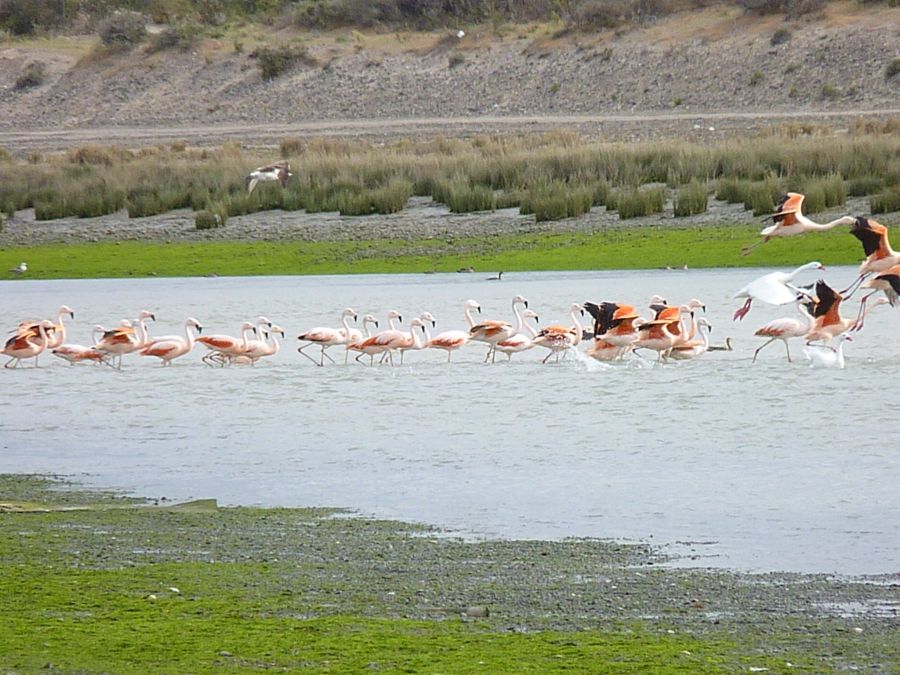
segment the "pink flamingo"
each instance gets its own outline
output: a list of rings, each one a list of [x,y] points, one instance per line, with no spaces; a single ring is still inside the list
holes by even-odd
[[[185,336],[168,336],[156,340],[138,350],[141,356],[153,356],[161,359],[163,366],[171,365],[172,360],[190,352],[194,345],[194,338],[190,328],[195,328],[199,335],[202,331],[202,326],[195,318],[188,318],[185,323]]]
[[[578,316],[583,310],[581,304],[573,303],[570,307],[570,314],[574,324],[573,328],[562,325],[550,325],[539,331],[533,341],[534,345],[546,348],[550,351],[540,363],[545,364],[550,357],[555,355],[558,363],[560,353],[580,344],[583,334],[583,327]]]
[[[471,327],[469,331],[469,336],[471,340],[488,343],[489,349],[485,357],[485,364],[489,358],[493,364],[495,357],[495,345],[499,342],[510,338],[514,333],[514,326],[506,321],[490,320],[485,320]],[[512,301],[512,309],[518,320],[519,314],[518,306],[523,304],[526,309],[529,303],[522,295],[516,295]]]
[[[538,334],[538,330],[532,326],[524,323],[524,319],[533,319],[537,325],[539,318],[537,313],[530,309],[526,309],[522,313],[514,335],[508,339],[498,342],[495,346],[496,350],[506,354],[510,362],[512,354],[526,351],[534,347],[534,340]]]
[[[401,314],[395,310],[391,310],[388,314],[390,328],[373,335],[359,343],[348,345],[347,349],[359,352],[355,359],[358,363],[364,354],[370,356],[370,366],[374,361],[374,356],[382,355],[382,364],[387,358],[393,366],[391,350],[395,348],[391,345],[405,337],[405,333],[396,328],[395,321],[402,321]]]
[[[710,343],[709,339],[712,328],[710,323],[706,318],[702,317],[696,321],[696,329],[700,335],[699,339],[695,338],[686,341],[678,342],[673,347],[669,355],[672,358],[678,360],[686,360],[696,358],[706,352],[709,348]],[[707,328],[705,332],[701,329]]]
[[[333,364],[334,360],[325,352],[331,346],[348,344],[352,330],[348,322],[351,317],[356,321],[356,312],[351,308],[344,308],[340,319],[344,329],[338,329],[327,327],[317,327],[300,334],[297,339],[308,343],[300,347],[297,351],[318,365],[323,367],[326,356]],[[311,345],[318,345],[322,351],[318,362],[303,351]]]
[[[792,363],[788,340],[795,338],[800,338],[809,333],[813,326],[815,320],[807,308],[808,299],[801,295],[796,301],[798,310],[803,318],[787,317],[779,318],[772,321],[755,331],[754,335],[761,337],[766,337],[770,339],[755,350],[752,363],[756,361],[760,351],[776,340],[781,340],[784,344],[786,350],[788,363]]]
[[[37,356],[46,349],[48,342],[47,331],[53,327],[53,323],[47,320],[43,320],[37,324],[37,332],[38,342],[32,341],[36,334],[29,330],[25,333],[18,334],[7,341],[0,353],[10,357],[9,361],[3,366],[6,368],[16,368],[23,359],[35,358],[35,367],[37,367]]]
[[[197,337],[196,342],[203,344],[209,351],[200,359],[209,366],[214,362],[221,366],[246,352],[248,347],[248,332],[256,333],[256,326],[250,322],[243,322],[241,326],[241,339],[226,335],[214,335]]]
[[[279,350],[279,343],[275,334],[281,334],[283,340],[285,336],[285,332],[281,327],[274,324],[266,328],[258,328],[265,336],[263,340],[253,340],[249,341],[246,351],[235,359],[236,362],[242,363],[248,360],[252,366],[261,358],[274,356]]]
[[[771,217],[774,225],[764,228],[759,234],[764,238],[755,243],[742,249],[742,255],[746,255],[760,245],[775,237],[783,237],[796,235],[811,231],[825,231],[841,225],[851,225],[855,222],[855,218],[851,216],[844,216],[835,220],[822,224],[814,222],[802,213],[802,204],[806,196],[800,193],[788,192],[781,199]]]
[[[764,275],[749,283],[737,292],[733,298],[747,298],[745,304],[734,312],[733,320],[743,319],[750,310],[751,304],[754,299],[775,305],[787,304],[793,302],[798,294],[806,294],[805,292],[791,283],[796,276],[805,271],[813,269],[824,270],[824,266],[818,262],[810,262],[788,273],[782,272],[775,272]]]
[[[428,339],[426,343],[426,348],[440,349],[446,351],[448,355],[447,363],[451,361],[452,353],[467,344],[470,338],[470,331],[454,330],[449,330]],[[471,312],[474,310],[481,312],[481,307],[477,301],[471,299],[466,301],[465,306],[465,316],[470,329],[474,328],[476,324]]]

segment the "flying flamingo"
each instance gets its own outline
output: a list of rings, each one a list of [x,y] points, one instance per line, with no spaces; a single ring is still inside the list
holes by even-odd
[[[471,327],[469,331],[469,336],[471,340],[488,343],[489,349],[485,359],[486,363],[490,357],[492,363],[494,362],[495,354],[495,348],[496,343],[509,338],[514,334],[514,327],[509,323],[504,321],[490,320],[485,320]],[[512,308],[518,320],[519,314],[518,306],[523,304],[526,309],[528,306],[528,302],[522,295],[516,295],[512,301]]]
[[[638,338],[639,334],[636,322],[643,321],[634,306],[611,302],[604,302],[599,305],[587,301],[583,306],[595,320],[593,325],[594,345],[587,350],[588,355],[598,360],[612,360],[623,357]],[[663,300],[656,295],[653,300]]]
[[[885,272],[896,265],[900,264],[900,253],[893,250],[890,244],[887,228],[876,221],[862,217],[857,217],[851,232],[862,244],[866,257],[859,267],[857,279],[846,289],[841,292],[844,297],[850,297],[869,274]]]
[[[208,353],[203,356],[201,360],[208,365],[212,365],[213,360],[221,366],[239,356],[247,352],[248,344],[248,332],[256,333],[256,326],[250,322],[243,322],[241,326],[241,339],[226,335],[214,335],[197,337],[196,341],[209,349]]]
[[[540,363],[545,364],[550,357],[555,355],[558,363],[560,353],[580,344],[583,333],[583,328],[578,315],[583,312],[582,306],[574,302],[570,307],[570,314],[574,324],[573,328],[562,325],[556,325],[548,326],[539,331],[533,341],[534,345],[547,348],[550,352]]]
[[[257,184],[261,182],[272,182],[277,181],[281,184],[282,188],[286,187],[289,177],[293,175],[290,171],[289,163],[286,161],[280,161],[269,165],[257,168],[248,175],[248,194],[252,193]]]
[[[814,322],[810,331],[806,336],[806,344],[816,341],[822,341],[828,344],[831,340],[845,332],[856,324],[857,320],[841,317],[840,312],[840,306],[843,300],[842,296],[822,280],[818,280],[815,291],[818,300],[813,311]],[[861,315],[858,321],[862,321],[868,313],[878,305],[887,303],[886,298],[879,298]]]
[[[524,319],[534,319],[536,324],[539,320],[537,313],[530,309],[527,309],[522,312],[514,336],[496,343],[495,349],[507,355],[510,361],[512,354],[522,352],[530,349],[534,347],[534,339],[539,334],[536,328],[524,323]]]
[[[706,352],[709,348],[709,341],[712,328],[707,318],[701,317],[696,322],[697,331],[701,334],[699,339],[694,338],[680,343],[676,342],[669,354],[671,358],[679,360],[684,360],[696,358]],[[705,332],[701,329],[707,328]]]
[[[754,335],[761,337],[766,337],[770,339],[755,350],[752,362],[754,364],[760,351],[776,340],[781,340],[785,346],[788,362],[792,363],[788,340],[803,337],[811,331],[814,324],[814,319],[807,308],[808,298],[801,296],[796,299],[797,307],[803,318],[787,317],[779,318],[772,321],[755,331]]]
[[[849,334],[845,333],[840,335],[836,339],[837,347],[825,345],[805,345],[803,350],[810,362],[810,367],[836,368],[843,369],[845,365],[843,350],[843,345],[844,341],[852,341],[853,339]]]
[[[900,290],[900,264],[893,266],[886,271],[864,282],[863,287],[871,288],[874,290],[861,299],[859,313],[856,322],[852,328],[855,331],[862,328],[866,304],[869,298],[880,291],[884,292],[886,298],[881,298],[892,306],[897,306]]]
[[[454,330],[445,331],[429,339],[426,344],[427,348],[441,349],[447,352],[448,356],[447,362],[449,363],[451,359],[452,353],[467,344],[470,339],[470,335],[469,331]],[[476,325],[475,321],[471,313],[474,310],[481,312],[481,307],[477,301],[470,299],[465,302],[465,316],[470,330]]]
[[[775,305],[787,304],[794,301],[797,294],[809,295],[804,291],[791,284],[794,278],[805,271],[813,269],[824,270],[824,266],[818,262],[810,262],[788,273],[782,272],[775,272],[764,275],[751,282],[738,291],[733,298],[747,298],[745,304],[734,312],[733,320],[743,319],[749,311],[753,300],[757,300]]]
[[[333,364],[334,360],[325,352],[329,347],[337,345],[346,345],[352,330],[349,323],[351,316],[356,321],[356,311],[351,308],[345,308],[342,313],[341,318],[343,329],[338,329],[327,327],[317,327],[300,334],[297,339],[308,343],[300,347],[297,351],[318,365],[323,367],[326,356]],[[321,354],[318,362],[303,351],[308,347],[317,344],[321,349]]]
[[[801,209],[805,196],[798,193],[789,192],[784,195],[776,206],[775,213],[770,216],[775,225],[764,228],[759,234],[764,238],[753,244],[742,249],[742,255],[747,255],[757,247],[775,237],[784,237],[796,235],[811,231],[825,231],[841,225],[852,225],[856,219],[848,215],[823,224],[817,223],[804,216]]]
[[[37,324],[37,331],[38,343],[31,340],[36,335],[30,331],[22,334],[18,334],[7,341],[0,353],[10,357],[9,361],[3,366],[6,368],[16,368],[23,359],[35,358],[35,367],[37,367],[37,356],[46,349],[48,342],[47,331],[54,325],[49,320],[43,320]]]
[[[171,361],[191,351],[194,345],[194,338],[190,328],[195,328],[199,335],[202,331],[202,326],[195,318],[188,318],[185,323],[185,337],[177,336],[168,336],[162,339],[155,340],[148,345],[141,348],[138,353],[142,356],[153,356],[161,359],[163,366],[171,365]]]

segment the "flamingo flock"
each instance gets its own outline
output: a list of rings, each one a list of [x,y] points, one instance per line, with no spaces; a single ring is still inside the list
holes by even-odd
[[[455,352],[480,344],[486,347],[483,363],[495,363],[498,352],[511,357],[531,350],[546,351],[540,363],[561,362],[571,351],[600,362],[621,361],[655,352],[658,363],[696,359],[708,351],[733,350],[730,337],[724,347],[710,344],[711,322],[698,313],[707,311],[705,303],[695,298],[681,304],[670,304],[660,295],[650,297],[645,314],[636,305],[616,300],[572,302],[566,320],[540,328],[538,314],[523,295],[515,295],[510,302],[511,318],[476,319],[473,313],[482,314],[481,304],[471,298],[463,303],[462,314],[467,326],[431,334],[438,323],[430,312],[422,312],[402,328],[402,313],[395,309],[386,312],[387,327],[374,333],[380,324],[374,314],[366,314],[359,323],[357,310],[347,307],[340,312],[339,326],[315,326],[298,334],[298,353],[319,367],[336,363],[327,350],[344,348],[344,362],[373,365],[401,365],[407,351],[439,350],[445,352],[449,364]],[[733,320],[744,320],[754,302],[795,308],[797,315],[777,318],[758,328],[753,335],[766,340],[752,352],[754,364],[764,348],[778,340],[784,344],[788,363],[792,361],[789,341],[802,339],[804,354],[813,366],[844,368],[843,346],[863,329],[867,315],[879,305],[900,305],[900,253],[891,248],[887,227],[869,218],[845,216],[824,224],[815,223],[801,213],[803,194],[787,193],[771,217],[775,224],[762,230],[760,243],[744,249],[745,253],[770,239],[850,225],[850,233],[862,243],[865,257],[851,286],[838,292],[823,279],[801,286],[795,279],[808,272],[825,270],[817,260],[788,271],[771,272],[749,282],[732,296],[746,301],[734,311]],[[252,365],[277,353],[286,331],[263,316],[241,323],[238,337],[225,334],[202,335],[203,325],[195,318],[186,318],[182,334],[151,337],[146,321],[156,321],[155,313],[142,309],[135,319],[121,319],[113,329],[95,325],[88,346],[66,342],[65,316],[74,319],[74,310],[63,304],[53,319],[20,321],[0,351],[7,358],[4,368],[16,368],[33,358],[35,367],[44,350],[73,365],[85,362],[121,369],[126,354],[157,358],[164,367],[192,352],[197,343],[207,348],[201,362],[211,366]],[[261,168],[251,181],[281,180],[290,173],[287,164]],[[870,290],[860,301],[855,315],[843,316],[840,308],[860,287]],[[585,313],[594,320],[587,328],[581,322]],[[315,357],[306,350],[319,348]]]

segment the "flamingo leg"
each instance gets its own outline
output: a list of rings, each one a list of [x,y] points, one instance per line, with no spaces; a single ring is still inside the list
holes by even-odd
[[[866,314],[865,307],[868,300],[871,296],[877,294],[877,290],[863,297],[860,304],[858,315],[856,319],[849,329],[852,332],[859,332],[863,327],[864,321]]]
[[[778,338],[772,337],[765,343],[754,351],[754,355],[752,360],[752,364],[756,362],[758,354],[762,349],[770,344]]]
[[[310,346],[315,343],[310,342],[305,345],[301,347],[298,347],[297,351],[302,354],[309,359],[314,363],[318,365],[322,365],[304,351],[304,349]]]
[[[547,355],[541,362],[542,364],[546,364],[547,360],[553,355],[553,352],[551,350]]]
[[[355,358],[356,361],[360,363],[360,358],[362,358],[365,354],[364,352],[360,352]],[[370,362],[370,367],[372,364],[370,360]]]
[[[761,245],[768,241],[768,237],[759,240],[753,244],[746,246],[741,249],[741,255],[744,256],[748,255],[754,250]]]
[[[319,366],[324,366],[324,358],[326,358],[334,364],[335,362],[331,356],[326,352],[327,348],[331,345],[322,346],[321,355],[322,353],[322,359]]]
[[[846,300],[851,297],[854,292],[858,289],[864,280],[870,276],[869,272],[858,276],[856,280],[846,289],[840,292],[844,300]]]

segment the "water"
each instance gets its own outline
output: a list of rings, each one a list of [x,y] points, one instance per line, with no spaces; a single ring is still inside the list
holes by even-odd
[[[208,368],[195,352],[163,369],[155,360],[126,357],[123,372],[85,365],[71,367],[45,354],[42,369],[0,370],[0,471],[63,473],[91,485],[177,499],[216,497],[224,504],[351,507],[364,514],[437,524],[465,536],[521,538],[597,537],[648,541],[687,557],[679,563],[760,571],[773,570],[867,574],[895,572],[900,568],[900,465],[893,436],[900,385],[899,315],[884,307],[873,312],[858,339],[846,345],[846,370],[810,370],[796,345],[794,366],[787,364],[781,343],[769,346],[752,366],[753,329],[791,309],[755,306],[743,324],[732,324],[733,291],[767,270],[661,271],[505,274],[502,282],[484,280],[489,274],[0,282],[0,322],[10,328],[21,318],[50,315],[63,302],[77,311],[66,341],[86,344],[92,324],[113,325],[145,308],[157,312],[156,335],[180,332],[186,316],[196,316],[209,332],[235,334],[241,321],[263,314],[285,327],[289,337],[277,357],[256,367]],[[426,309],[438,318],[437,331],[464,327],[463,302],[470,297],[480,301],[486,318],[511,318],[510,299],[523,293],[544,322],[566,322],[571,301],[618,299],[643,305],[654,292],[680,303],[697,296],[706,302],[716,344],[733,335],[736,351],[710,353],[695,361],[658,365],[640,360],[611,366],[576,358],[541,367],[538,351],[516,355],[511,363],[483,366],[483,346],[467,346],[448,366],[444,352],[409,353],[402,368],[343,366],[343,352],[332,350],[339,365],[319,368],[296,354],[295,334],[316,325],[335,325],[343,306],[380,316],[395,307],[408,319]],[[839,288],[853,280],[853,268],[829,269],[827,279]]]

